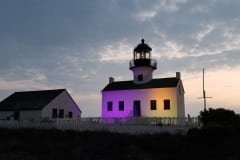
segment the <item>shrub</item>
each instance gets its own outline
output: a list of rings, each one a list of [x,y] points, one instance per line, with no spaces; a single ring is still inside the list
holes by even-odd
[[[217,125],[228,126],[237,125],[239,122],[239,116],[233,111],[221,108],[214,109],[210,108],[208,109],[210,110],[201,111],[200,114],[200,121],[202,122],[203,126],[210,125]]]

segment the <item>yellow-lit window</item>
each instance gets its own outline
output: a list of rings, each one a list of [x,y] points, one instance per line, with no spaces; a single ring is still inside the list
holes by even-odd
[[[140,58],[143,59],[147,58],[146,57],[146,54],[143,52],[140,53]]]

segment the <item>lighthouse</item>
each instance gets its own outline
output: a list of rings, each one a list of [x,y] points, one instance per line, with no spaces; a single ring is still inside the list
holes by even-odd
[[[153,73],[157,68],[157,61],[152,58],[152,48],[146,43],[144,39],[141,39],[141,41],[133,50],[133,57],[130,61],[129,65],[129,69],[133,72],[133,76],[132,80],[122,81],[115,81],[113,77],[109,77],[109,83],[101,90],[102,96],[102,118],[118,118],[141,117],[168,117],[181,118],[185,117],[185,112],[184,95],[185,91],[183,85],[180,72],[176,72],[175,76],[171,77],[159,78],[153,79]]]
[[[139,44],[134,48],[133,53],[133,58],[130,62],[130,70],[132,70],[133,74],[134,83],[139,84],[145,83],[151,81],[152,79],[153,71],[156,70],[157,66],[157,64],[156,60],[151,58],[152,57],[151,54],[152,48],[147,44],[146,44],[144,39],[142,39],[140,44]]]

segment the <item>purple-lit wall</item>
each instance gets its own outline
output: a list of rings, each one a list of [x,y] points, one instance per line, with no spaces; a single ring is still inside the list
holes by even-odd
[[[107,91],[103,91],[102,94],[102,116],[103,118],[110,117],[132,117],[133,115],[133,104],[135,100],[140,100],[141,102],[141,116],[144,117],[184,117],[184,91],[180,92],[178,91],[178,87],[174,87],[172,88],[161,88],[145,89],[129,90]],[[163,104],[164,99],[169,99],[170,101],[170,106],[171,106],[170,110],[164,110],[164,102]],[[156,100],[157,102],[157,110],[151,110],[150,107],[150,100]],[[110,100],[113,104],[113,110],[111,111],[107,111],[107,104]],[[119,111],[119,101],[124,101],[124,111]]]

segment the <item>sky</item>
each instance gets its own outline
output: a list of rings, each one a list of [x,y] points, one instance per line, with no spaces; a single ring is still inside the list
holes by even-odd
[[[101,110],[101,90],[107,85],[109,76],[114,77],[116,81],[132,80],[132,73],[129,69],[129,61],[133,58],[133,49],[144,36],[145,42],[152,47],[152,56],[157,60],[158,69],[154,71],[154,78],[174,77],[176,72],[181,72],[185,93],[185,107],[186,113],[196,117],[203,108],[203,100],[197,98],[202,96],[202,68],[205,67],[205,87],[207,95],[214,98],[207,99],[207,107],[217,108],[222,107],[240,113],[240,25],[240,0],[234,0],[117,0],[20,0],[0,0],[0,101],[14,92],[21,91],[66,88],[81,109],[84,117],[93,117],[100,116]]]

